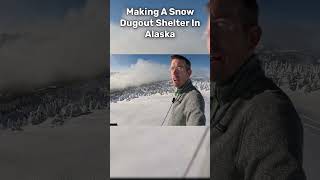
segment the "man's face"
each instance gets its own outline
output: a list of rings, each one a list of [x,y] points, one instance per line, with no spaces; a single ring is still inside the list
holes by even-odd
[[[190,68],[188,68],[186,63],[185,62],[185,61],[178,59],[173,59],[171,62],[170,73],[171,71],[171,79],[174,86],[178,88],[182,87],[188,79],[189,79],[192,72]]]
[[[225,81],[233,75],[240,67],[254,49],[255,45],[253,45],[252,36],[251,32],[244,27],[243,22],[240,15],[241,9],[241,5],[239,1],[229,0],[215,0],[210,3],[210,7],[213,8],[213,12],[211,9],[210,24],[210,32],[207,39],[210,39],[210,43],[208,45],[210,49],[211,59],[211,79],[214,81]]]

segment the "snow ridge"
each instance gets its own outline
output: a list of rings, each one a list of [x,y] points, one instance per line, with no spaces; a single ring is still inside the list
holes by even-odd
[[[130,101],[130,100],[144,96],[150,96],[156,94],[166,95],[174,92],[174,88],[171,84],[169,80],[165,81],[160,81],[151,83],[136,87],[132,87],[117,91],[111,91],[110,97],[110,101],[113,103],[117,103],[119,101]],[[210,83],[209,79],[205,78],[193,78],[192,81],[193,85],[201,92],[202,91],[210,91]]]

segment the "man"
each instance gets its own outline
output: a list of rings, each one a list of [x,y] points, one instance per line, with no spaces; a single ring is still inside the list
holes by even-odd
[[[205,105],[204,100],[201,94],[192,84],[190,77],[192,73],[191,67],[191,63],[186,57],[179,55],[171,55],[171,65],[170,70],[171,76],[171,80],[173,84],[176,89],[175,96],[173,101],[171,113],[171,117],[168,122],[168,126],[194,126],[205,125],[205,117],[204,113]]]
[[[302,167],[302,140],[303,130],[300,118],[286,94],[274,84],[271,80],[266,77],[254,52],[262,34],[258,22],[258,7],[255,0],[211,0],[209,4],[210,14],[210,33],[208,38],[210,42],[211,78],[215,84],[211,101],[211,140],[210,171],[212,179],[223,180],[267,180],[277,180],[306,179]]]

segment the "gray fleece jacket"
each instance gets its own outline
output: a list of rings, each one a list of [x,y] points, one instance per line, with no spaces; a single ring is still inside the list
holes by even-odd
[[[293,105],[287,95],[270,80],[265,76],[257,58],[253,56],[241,68],[228,82],[221,83],[216,85],[212,99],[211,114],[211,153],[210,158],[211,178],[218,180],[303,180],[306,178],[302,167],[302,159],[303,130],[301,121]]]
[[[177,91],[175,97],[175,101],[173,102],[170,119],[169,120],[167,124],[169,126],[200,126],[205,125],[206,120],[204,115],[205,103],[203,97],[199,91],[193,86],[191,80],[188,80],[181,88],[177,89]]]

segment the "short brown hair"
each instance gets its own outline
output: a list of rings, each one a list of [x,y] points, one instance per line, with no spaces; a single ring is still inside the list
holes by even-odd
[[[183,60],[186,64],[188,69],[192,68],[191,67],[191,62],[185,57],[181,55],[173,54],[175,55],[171,55],[171,62],[174,58],[175,59]]]

